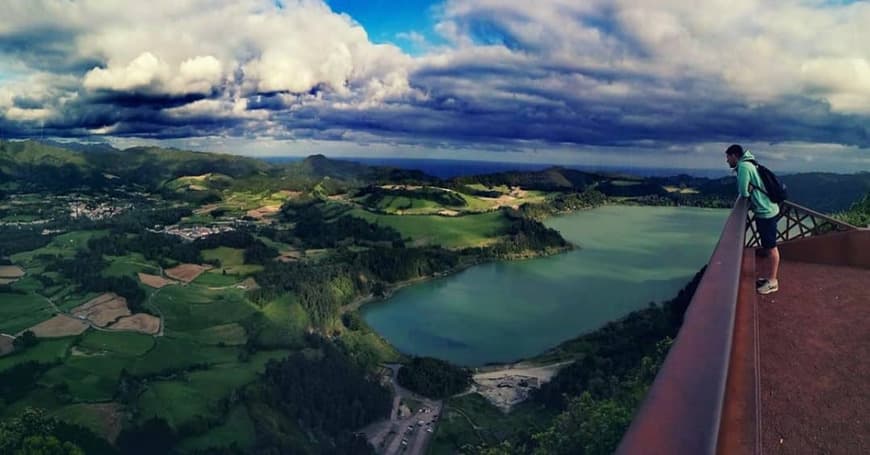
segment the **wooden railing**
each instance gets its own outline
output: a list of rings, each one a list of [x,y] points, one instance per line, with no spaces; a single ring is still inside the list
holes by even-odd
[[[732,342],[741,268],[745,241],[748,201],[740,197],[735,204],[726,222],[716,247],[685,315],[683,325],[643,403],[636,414],[617,451],[618,454],[664,454],[668,455],[689,454],[715,454],[720,427]]]
[[[812,210],[789,201],[780,203],[780,219],[778,223],[777,243],[811,236],[815,236],[832,232],[853,230],[858,228],[849,224]],[[747,215],[746,228],[746,247],[760,247],[760,239],[755,227],[755,213]]]

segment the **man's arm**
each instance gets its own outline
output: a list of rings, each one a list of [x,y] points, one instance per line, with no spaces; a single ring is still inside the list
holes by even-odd
[[[738,192],[739,196],[748,198],[750,194],[749,188],[750,178],[750,173],[749,166],[742,163],[737,165],[737,178]]]

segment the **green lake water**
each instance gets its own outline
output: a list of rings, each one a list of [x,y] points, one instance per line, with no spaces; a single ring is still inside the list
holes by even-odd
[[[546,223],[581,248],[568,253],[525,261],[490,263],[473,267],[454,275],[401,289],[391,299],[363,306],[362,313],[367,323],[403,353],[441,358],[461,365],[475,366],[495,362],[507,362],[536,355],[562,342],[599,327],[653,301],[660,302],[672,298],[709,259],[728,214],[728,210],[660,207],[607,206],[550,219]]]

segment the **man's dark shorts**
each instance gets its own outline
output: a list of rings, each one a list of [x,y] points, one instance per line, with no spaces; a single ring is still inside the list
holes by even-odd
[[[779,215],[767,219],[756,217],[755,221],[757,230],[761,241],[762,248],[769,249],[776,247],[777,228],[777,224],[779,217]]]

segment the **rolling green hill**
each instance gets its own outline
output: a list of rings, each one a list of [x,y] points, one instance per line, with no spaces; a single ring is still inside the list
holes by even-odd
[[[593,188],[608,196],[620,198],[646,198],[646,203],[690,205],[709,204],[728,206],[735,196],[734,178],[709,179],[682,175],[664,178],[646,178],[589,173],[561,167],[555,167],[533,172],[512,171],[483,175],[457,177],[443,181],[419,171],[366,165],[314,155],[295,163],[272,164],[256,159],[234,155],[148,147],[136,147],[119,150],[100,144],[93,145],[50,143],[34,141],[0,141],[0,189],[15,189],[14,185],[53,190],[80,187],[103,188],[124,184],[137,184],[153,190],[162,186],[173,191],[183,188],[197,190],[231,190],[257,193],[284,190],[315,191],[316,195],[323,197],[378,183],[436,185],[457,189],[479,186],[481,195],[486,195],[488,187],[519,187],[526,190],[580,192]],[[815,172],[781,176],[789,190],[790,200],[823,212],[844,211],[870,189],[870,172],[839,174]],[[204,184],[192,181],[206,176]]]

